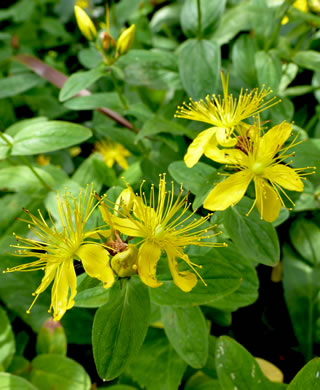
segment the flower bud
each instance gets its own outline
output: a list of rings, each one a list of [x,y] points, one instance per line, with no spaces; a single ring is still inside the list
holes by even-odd
[[[48,319],[43,325],[40,330],[37,338],[36,349],[38,354],[44,354],[51,353],[63,355],[66,355],[67,347],[67,343],[66,336],[64,330],[59,321],[55,321],[52,319]]]
[[[135,197],[135,196],[132,189],[131,188],[127,188],[121,192],[116,201],[114,209],[114,214],[117,216],[122,213],[126,214],[131,211]]]
[[[119,38],[118,37],[116,48],[117,55],[121,55],[126,53],[131,47],[133,43],[135,34],[135,24],[134,24],[130,26],[130,27],[123,31]]]
[[[127,277],[135,274],[137,268],[136,264],[138,255],[138,250],[135,245],[129,244],[125,250],[116,254],[112,259],[111,264],[112,268],[116,274],[120,277]]]
[[[97,34],[97,32],[95,26],[90,18],[84,10],[80,7],[76,5],[75,4],[74,9],[76,19],[78,26],[83,35],[89,40],[92,40],[96,38]]]

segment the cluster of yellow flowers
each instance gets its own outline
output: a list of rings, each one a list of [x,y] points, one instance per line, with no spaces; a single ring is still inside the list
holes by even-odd
[[[283,195],[294,206],[292,201],[285,190],[302,192],[304,187],[302,180],[303,172],[311,167],[297,169],[291,168],[287,159],[294,155],[288,151],[294,146],[298,144],[296,136],[291,143],[285,144],[292,133],[292,125],[285,122],[275,126],[266,132],[260,122],[259,113],[277,103],[274,98],[266,102],[263,99],[273,91],[268,90],[241,91],[238,99],[234,99],[232,95],[228,93],[228,81],[222,72],[223,98],[215,96],[207,96],[205,101],[201,100],[197,102],[191,100],[189,104],[184,103],[177,111],[176,117],[183,118],[209,123],[213,126],[199,134],[190,145],[185,156],[185,162],[188,167],[195,165],[203,154],[210,159],[216,162],[226,164],[228,169],[235,169],[237,173],[225,174],[229,178],[217,184],[209,194],[204,203],[205,208],[212,211],[223,210],[239,202],[245,194],[248,187],[252,180],[255,186],[256,198],[250,211],[256,204],[262,219],[272,223],[279,215],[281,206],[285,206]],[[253,123],[249,124],[242,121],[253,116]]]
[[[135,194],[130,186],[121,193],[117,201],[113,204],[105,197],[99,198],[89,186],[76,198],[66,193],[63,197],[57,196],[60,229],[56,225],[49,214],[51,228],[39,210],[39,218],[25,210],[29,216],[29,220],[21,220],[28,223],[31,233],[38,238],[26,238],[17,236],[16,255],[23,257],[35,257],[39,260],[7,269],[3,272],[45,270],[40,286],[34,292],[35,298],[28,311],[29,312],[40,294],[53,282],[51,294],[51,307],[54,320],[59,321],[66,311],[74,306],[74,300],[77,290],[77,284],[74,260],[79,261],[88,275],[102,281],[105,288],[111,288],[117,277],[127,277],[137,273],[144,284],[153,287],[157,287],[163,284],[156,279],[156,267],[163,250],[167,252],[169,267],[175,284],[184,291],[190,291],[197,283],[196,275],[189,271],[179,271],[177,258],[182,259],[202,279],[195,269],[197,265],[191,262],[184,249],[187,245],[214,246],[225,246],[225,244],[211,241],[218,233],[208,233],[208,228],[197,229],[206,222],[210,216],[194,218],[195,211],[189,212],[188,194],[182,197],[182,187],[175,201],[173,183],[170,191],[166,190],[165,175],[161,175],[157,200],[153,184],[151,187],[149,203],[141,186],[140,194]],[[86,224],[98,205],[106,225],[89,230],[86,229]],[[134,238],[138,238],[134,245],[128,242]]]
[[[29,217],[26,221],[35,239],[17,236],[16,255],[24,257],[37,257],[36,261],[10,268],[3,272],[45,270],[40,286],[34,292],[35,298],[28,311],[32,308],[39,295],[53,282],[51,300],[54,320],[60,320],[66,311],[74,306],[77,284],[74,260],[79,261],[88,275],[101,281],[106,289],[110,288],[117,279],[138,274],[142,282],[152,288],[162,286],[162,282],[157,279],[156,270],[162,252],[166,253],[173,281],[183,292],[189,292],[194,288],[199,278],[205,283],[197,269],[202,267],[191,261],[185,250],[188,245],[222,247],[227,244],[217,242],[215,227],[207,223],[212,214],[201,217],[189,209],[188,194],[184,195],[181,186],[176,198],[174,194],[174,184],[167,190],[166,175],[161,174],[157,193],[153,184],[145,194],[143,181],[137,194],[128,184],[114,204],[104,195],[101,199],[89,185],[76,198],[69,194],[57,198],[59,217],[56,225],[50,216],[51,228],[40,211],[38,217],[25,210]],[[188,167],[195,165],[203,154],[214,161],[237,171],[215,186],[204,202],[204,208],[211,210],[223,210],[237,203],[245,194],[250,183],[254,182],[256,196],[250,211],[256,204],[262,219],[271,222],[277,218],[284,203],[283,196],[293,203],[285,190],[303,192],[302,177],[306,168],[296,169],[289,167],[290,149],[297,144],[297,137],[286,144],[292,133],[292,125],[284,122],[273,127],[266,132],[260,121],[259,113],[277,103],[274,98],[265,102],[264,98],[272,92],[268,89],[241,91],[237,100],[228,91],[229,78],[222,75],[223,97],[214,95],[198,102],[191,101],[178,108],[176,117],[209,123],[212,127],[200,133],[190,145],[185,156],[185,162]],[[130,153],[121,145],[106,140],[96,144],[96,149],[103,155],[107,165],[111,167],[115,161],[124,169],[128,168],[126,158]],[[87,222],[98,206],[105,224],[87,231]],[[191,270],[179,270],[178,259],[182,260]],[[243,121],[250,117],[254,118],[251,124]]]

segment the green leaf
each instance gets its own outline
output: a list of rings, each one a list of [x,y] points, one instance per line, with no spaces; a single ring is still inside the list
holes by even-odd
[[[161,318],[165,332],[171,344],[182,359],[186,361],[191,366],[195,368],[200,368],[204,366],[208,358],[208,330],[205,318],[202,313],[199,307],[192,306],[186,307],[179,307],[161,306]]]
[[[304,51],[299,51],[293,56],[292,60],[298,65],[303,68],[309,69],[315,71],[319,71],[320,61],[320,53],[316,51],[312,50],[306,50]]]
[[[6,370],[10,364],[15,353],[15,342],[14,335],[12,330],[11,325],[5,310],[0,307],[0,363]],[[1,389],[1,384],[0,387]]]
[[[90,138],[92,134],[90,130],[83,126],[69,122],[57,121],[50,121],[42,122],[42,121],[34,124],[30,123],[23,127],[14,137],[13,142],[12,155],[31,155],[40,153],[44,153],[70,147],[71,146],[78,144]]]
[[[92,47],[88,48],[85,48],[79,51],[78,56],[79,62],[85,67],[89,69],[95,68],[96,67],[102,62],[102,58],[101,55],[96,48]]]
[[[102,284],[97,279],[93,279],[84,273],[77,277],[77,281],[78,285],[77,290],[78,290],[77,294],[75,298],[75,306],[77,307],[96,308],[106,304],[109,300],[110,293],[110,289],[105,289]]]
[[[39,390],[35,387],[29,382],[23,378],[8,373],[4,373],[0,372],[0,390]]]
[[[259,83],[260,89],[264,85],[271,88],[276,95],[278,92],[282,74],[282,68],[280,59],[272,52],[258,51],[255,56],[255,64]]]
[[[258,364],[252,355],[242,346],[234,340],[226,336],[223,336],[218,339],[216,350],[216,365],[219,382],[223,390],[233,390],[236,388],[239,390],[269,390],[282,389],[287,386],[270,382],[263,374]]]
[[[5,183],[5,188],[11,191],[20,192],[31,193],[43,187],[42,183],[39,180],[34,174],[29,167],[25,166],[15,166],[13,167],[8,167],[0,169],[0,183]],[[50,186],[54,185],[54,181],[50,174],[46,172],[42,169],[33,167],[34,169],[41,178]]]
[[[105,65],[101,65],[91,70],[83,72],[78,72],[69,77],[65,83],[60,91],[59,96],[59,100],[62,102],[67,100],[74,96],[82,90],[87,88],[102,77],[106,75]]]
[[[200,34],[205,36],[209,34],[213,31],[217,23],[224,12],[226,4],[226,0],[212,0],[208,1],[204,0],[200,0],[201,24],[201,29],[199,32],[199,21],[197,0],[186,0],[183,4],[182,10],[180,16],[180,20],[182,29],[184,33],[187,37],[194,37]]]
[[[150,306],[148,290],[137,278],[131,278],[120,291],[117,283],[110,294],[110,301],[96,312],[92,331],[93,351],[95,361],[98,373],[100,377],[106,380],[111,380],[119,376],[124,369],[126,365],[138,351],[142,344],[146,334],[149,322]]]
[[[236,247],[228,243],[228,247],[221,250],[218,248],[212,248],[209,254],[213,257],[223,260],[231,265],[241,273],[242,281],[240,288],[236,290],[229,295],[217,301],[207,304],[208,306],[229,312],[234,311],[241,307],[247,306],[255,302],[258,297],[259,282],[255,268],[252,264]]]
[[[243,255],[257,262],[267,265],[274,265],[278,263],[280,256],[279,240],[275,228],[269,223],[262,220],[261,219],[257,210],[253,209],[248,217],[247,214],[250,209],[252,202],[247,198],[243,198],[237,205],[228,208],[223,215],[223,219],[225,228],[232,239],[235,245],[239,248]]]
[[[251,4],[244,2],[239,5],[235,7],[229,9],[224,13],[220,19],[220,22],[217,29],[214,32],[210,40],[216,41],[220,45],[226,44],[233,38],[241,31],[246,30],[250,30],[251,26],[251,21],[250,12]]]
[[[0,99],[20,94],[36,86],[43,81],[39,76],[32,74],[27,74],[21,74],[13,76],[6,78],[2,78],[0,81]]]
[[[60,390],[91,390],[91,383],[90,378],[84,369],[80,364],[73,360],[64,356],[52,354],[45,354],[37,356],[32,362],[31,381],[39,390],[47,390],[54,387]]]
[[[291,226],[289,232],[291,241],[294,247],[301,256],[310,262],[311,265],[315,266],[320,263],[320,230],[318,226],[311,221],[305,220],[301,218],[296,220]]]
[[[300,168],[308,166],[315,167],[317,172],[320,172],[320,161],[319,157],[320,151],[320,139],[309,139],[295,147],[295,156],[291,164],[295,167],[300,167]],[[313,178],[313,176],[310,176],[311,181]],[[313,170],[311,169],[308,171],[310,172]]]
[[[320,289],[320,269],[311,267],[293,253],[289,246],[285,245],[283,248],[283,280],[284,294],[288,309],[291,319],[295,334],[299,342],[301,350],[307,360],[311,359],[315,332],[316,321],[319,316],[317,309],[319,302],[318,296]]]
[[[320,358],[316,358],[307,363],[298,373],[289,385],[288,384],[287,390],[300,390],[302,389],[315,390],[319,389],[320,383]]]
[[[216,169],[204,163],[199,162],[191,168],[189,168],[186,166],[184,161],[175,161],[169,165],[168,170],[170,174],[178,184],[182,183],[184,189],[189,190],[196,196],[193,204],[193,208],[195,209],[201,206],[208,194],[213,188],[213,183],[219,179]]]
[[[65,107],[72,110],[89,110],[104,107],[118,111],[123,110],[123,105],[120,99],[118,94],[115,92],[101,92],[85,96],[81,96],[73,98],[64,104]]]
[[[150,328],[145,341],[141,348],[127,368],[126,373],[130,375],[140,386],[149,390],[176,390],[179,386],[181,382],[183,374],[186,368],[186,363],[182,360],[169,343],[162,330]]]
[[[227,296],[240,287],[241,283],[241,274],[227,262],[221,260],[217,258],[213,258],[210,254],[199,256],[189,256],[192,261],[202,266],[199,272],[207,285],[206,287],[200,280],[197,284],[190,292],[186,293],[179,289],[168,274],[160,275],[158,279],[164,284],[156,289],[151,289],[150,292],[151,297],[154,302],[161,305],[183,306],[197,304],[204,304],[215,301]],[[219,250],[223,251],[224,247]]]
[[[255,67],[255,55],[257,50],[255,41],[250,35],[246,35],[242,34],[236,41],[233,46],[232,51],[233,73],[241,79],[247,86],[252,88],[256,87],[257,83],[257,75]]]
[[[193,138],[194,134],[194,131],[189,129],[174,121],[163,118],[155,114],[152,119],[145,121],[145,122],[142,128],[139,132],[137,136],[137,140],[141,139],[144,137],[154,135],[161,133],[169,133],[175,135],[186,135]]]
[[[220,61],[220,48],[217,43],[204,40],[197,40],[193,39],[185,42],[179,49],[179,71],[184,89],[190,97],[196,100],[207,97],[206,95],[211,94],[215,91],[219,77]]]

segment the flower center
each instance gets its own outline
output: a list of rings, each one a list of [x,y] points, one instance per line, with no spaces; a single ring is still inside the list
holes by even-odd
[[[163,234],[165,230],[163,226],[160,224],[158,224],[155,229],[154,234],[154,238],[156,239],[160,238],[162,234]]]
[[[257,175],[261,175],[263,173],[265,166],[266,165],[260,162],[254,162],[251,167],[252,172]]]

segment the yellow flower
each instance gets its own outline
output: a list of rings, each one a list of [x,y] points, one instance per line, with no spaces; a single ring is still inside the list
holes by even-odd
[[[271,222],[277,218],[280,212],[281,205],[285,206],[282,198],[283,194],[292,204],[294,204],[284,190],[303,192],[304,185],[300,177],[304,175],[300,172],[308,168],[294,169],[285,164],[280,163],[292,155],[287,151],[297,144],[294,139],[288,146],[284,146],[284,144],[290,136],[292,132],[292,125],[285,123],[275,126],[262,136],[260,133],[260,125],[253,126],[246,136],[239,137],[237,154],[229,155],[229,151],[225,150],[225,156],[229,163],[228,168],[232,167],[240,171],[231,175],[227,179],[216,185],[214,189],[210,192],[204,203],[205,208],[211,210],[224,210],[230,206],[239,202],[244,195],[252,179],[255,186],[256,198],[248,214],[256,204],[262,219]]]
[[[116,48],[117,55],[118,54],[124,54],[131,48],[134,41],[135,31],[136,27],[133,23],[131,26],[123,31],[117,41]]]
[[[160,179],[157,201],[153,184],[151,187],[149,203],[143,191],[143,181],[140,188],[140,196],[134,194],[132,188],[128,187],[132,193],[134,200],[129,210],[124,203],[122,207],[122,217],[111,215],[113,228],[130,237],[138,237],[142,240],[137,244],[139,248],[137,261],[138,273],[142,282],[151,287],[157,287],[163,284],[156,279],[156,268],[162,251],[166,251],[170,270],[174,282],[182,291],[189,292],[197,283],[197,276],[191,271],[179,271],[177,259],[179,258],[186,262],[195,273],[202,279],[195,269],[196,266],[201,267],[191,262],[188,255],[184,253],[184,248],[188,245],[207,246],[211,247],[226,246],[226,244],[203,241],[212,237],[217,234],[207,234],[208,228],[198,228],[210,218],[210,214],[205,217],[194,218],[195,211],[188,213],[190,205],[187,200],[188,194],[182,197],[182,187],[178,196],[174,201],[174,185],[170,191],[166,191],[165,174]],[[102,203],[102,216],[108,222],[108,206]]]
[[[100,228],[92,229],[86,232],[85,225],[98,204],[94,202],[95,198],[88,186],[84,193],[80,192],[77,199],[66,194],[61,198],[57,195],[57,201],[60,223],[62,228],[58,229],[50,217],[52,225],[50,228],[39,210],[39,218],[25,210],[29,216],[30,220],[21,220],[28,223],[30,229],[37,239],[16,236],[18,243],[15,247],[19,249],[17,255],[23,257],[35,257],[39,259],[26,264],[22,264],[12,268],[8,268],[5,272],[22,271],[44,270],[45,272],[40,285],[33,294],[35,298],[27,312],[29,312],[40,294],[54,281],[51,292],[51,303],[50,310],[53,309],[53,316],[56,321],[60,320],[66,311],[73,307],[77,283],[73,260],[75,259],[81,262],[87,274],[102,281],[105,288],[111,287],[115,279],[109,263],[109,255],[107,251],[102,245],[88,239],[98,233]]]
[[[87,14],[82,8],[75,4],[74,9],[76,19],[78,26],[83,35],[89,40],[92,40],[96,38],[97,34],[97,32],[94,24],[90,18]]]
[[[308,13],[307,12],[309,11],[308,0],[297,0],[291,5],[295,8],[302,12]],[[287,24],[289,20],[290,19],[286,16],[282,19],[281,24]]]
[[[187,166],[191,167],[197,163],[203,154],[210,158],[211,153],[216,154],[218,149],[217,146],[230,147],[234,146],[237,142],[237,138],[232,136],[234,131],[246,125],[243,120],[252,116],[276,104],[275,97],[264,103],[264,98],[272,92],[271,90],[262,88],[261,91],[255,89],[249,92],[241,90],[238,98],[234,99],[232,94],[228,94],[229,74],[225,80],[223,71],[221,73],[223,91],[223,97],[214,95],[208,96],[203,100],[195,102],[190,98],[190,102],[178,107],[175,117],[188,119],[208,123],[214,126],[199,134],[190,145],[184,159]]]
[[[119,164],[120,167],[124,169],[128,169],[128,164],[126,158],[131,154],[125,147],[118,143],[106,139],[95,143],[95,147],[98,152],[101,153],[107,166],[110,168],[114,165],[115,162]]]
[[[51,159],[50,159],[49,155],[48,157],[43,154],[40,154],[36,159],[36,161],[39,165],[44,166],[48,165],[49,164]]]

